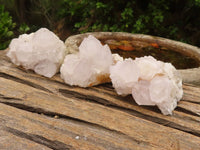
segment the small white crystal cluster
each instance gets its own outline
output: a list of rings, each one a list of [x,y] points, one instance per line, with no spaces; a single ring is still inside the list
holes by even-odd
[[[13,63],[19,66],[23,66],[26,69],[30,69],[41,75],[48,77],[52,77],[54,74],[58,72],[65,56],[67,54],[66,47],[63,41],[62,41],[52,32],[45,28],[40,28],[37,32],[29,34],[23,34],[18,37],[20,38],[16,38],[11,41],[7,55],[11,60]]]
[[[182,85],[182,81],[176,69],[170,63],[166,63],[158,61],[151,56],[144,56],[146,57],[137,58],[133,60],[129,58],[118,62],[114,65],[110,67],[110,77],[113,85],[119,95],[127,95],[131,93],[137,104],[142,105],[157,105],[158,107],[164,115],[172,114],[172,110],[173,111],[177,105],[177,103],[181,98],[183,94]]]
[[[79,47],[79,53],[75,54],[71,54],[66,56],[63,64],[60,71],[61,73],[61,78],[64,79],[65,83],[72,85],[77,85],[82,87],[86,87],[91,86],[110,81],[109,76],[109,68],[112,64],[113,63],[113,59],[118,60],[116,59],[120,59],[116,56],[113,58],[109,47],[106,45],[103,46],[100,41],[90,34],[88,37],[84,39]]]

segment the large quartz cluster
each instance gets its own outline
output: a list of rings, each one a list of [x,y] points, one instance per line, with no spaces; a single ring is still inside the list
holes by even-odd
[[[16,38],[11,41],[7,55],[11,60],[13,63],[19,66],[23,66],[26,69],[31,69],[35,71],[35,72],[39,74],[47,77],[51,77],[57,72],[58,72],[65,56],[67,53],[65,44],[52,32],[45,28],[40,28],[37,32],[29,34],[23,34],[18,37],[20,38]]]
[[[142,105],[157,105],[161,112],[166,115],[171,114],[177,105],[177,102],[181,99],[183,94],[182,85],[182,81],[176,69],[170,63],[166,63],[158,61],[151,56],[144,56],[146,57],[137,58],[133,60],[129,58],[118,62],[114,65],[110,67],[110,77],[113,85],[119,95],[127,95],[131,93],[137,104]]]
[[[65,83],[72,85],[76,85],[82,87],[86,87],[91,86],[110,81],[109,74],[109,69],[111,65],[119,60],[121,60],[121,56],[120,58],[119,55],[114,55],[112,56],[110,49],[107,45],[102,45],[100,41],[90,34],[88,37],[83,40],[79,47],[79,52],[76,54],[71,54],[66,56],[63,64],[60,71],[61,73],[61,78],[64,79]]]

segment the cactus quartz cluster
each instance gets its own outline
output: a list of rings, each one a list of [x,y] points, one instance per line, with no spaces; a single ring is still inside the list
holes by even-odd
[[[144,56],[146,57],[137,58],[133,60],[129,58],[118,62],[114,65],[110,67],[110,77],[114,87],[119,95],[124,95],[131,94],[135,100],[137,104],[142,105],[157,105],[161,112],[166,115],[171,114],[177,105],[177,102],[181,99],[183,94],[182,85],[182,81],[176,69],[170,63],[166,63],[158,61],[151,56]]]
[[[91,35],[89,36],[83,40],[79,47],[79,53],[67,55],[62,66],[60,71],[61,73],[61,78],[68,84],[73,85],[77,85],[81,87],[86,87],[96,85],[102,83],[109,82],[110,80],[109,75],[109,69],[112,64],[117,62],[117,61],[123,59],[117,54],[111,54],[110,48],[106,45],[103,46],[99,40],[94,37],[94,36]]]
[[[34,33],[28,34],[23,34],[18,37],[20,38],[16,38],[11,41],[7,55],[11,60],[13,63],[19,66],[23,66],[26,69],[30,69],[41,75],[48,77],[52,77],[54,74],[58,72],[65,56],[67,52],[66,47],[63,41],[62,41],[52,32],[45,28],[40,29]]]

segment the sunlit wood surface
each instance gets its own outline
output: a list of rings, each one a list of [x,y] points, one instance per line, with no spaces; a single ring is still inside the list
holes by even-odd
[[[14,66],[5,55],[6,51],[0,51],[0,149],[5,150],[20,150],[24,149],[37,150],[47,150],[51,149],[56,150],[96,150],[100,149],[111,150],[159,149],[168,150],[196,150],[200,149],[200,86],[192,85],[184,85],[184,97],[179,103],[172,116],[163,116],[156,107],[150,107],[138,106],[134,101],[131,96],[123,97],[117,95],[110,84],[105,84],[89,88],[72,87],[63,83],[58,74],[51,79],[40,76],[31,71],[27,71],[22,68]]]

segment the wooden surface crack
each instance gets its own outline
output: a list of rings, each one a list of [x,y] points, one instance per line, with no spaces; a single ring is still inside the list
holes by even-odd
[[[185,127],[173,122],[171,122],[167,120],[153,116],[147,115],[142,113],[135,110],[125,108],[118,106],[114,105],[116,106],[108,106],[110,107],[121,110],[124,112],[126,112],[134,116],[136,116],[142,119],[143,119],[154,122],[155,123],[168,127],[176,129],[190,134],[194,135],[198,137],[200,137],[200,130],[195,130]]]
[[[53,141],[41,136],[33,134],[23,132],[19,130],[9,127],[4,127],[4,128],[6,131],[11,133],[19,137],[27,139],[37,143],[45,146],[54,150],[73,150],[72,146],[66,144],[59,141]]]
[[[77,92],[64,89],[59,89],[59,91],[62,95],[66,97],[77,98],[81,100],[85,100],[87,101],[94,102],[105,105],[109,105],[113,104],[113,103],[105,99],[98,97],[97,97],[93,95],[85,95],[88,93],[84,94],[80,93]]]
[[[18,78],[14,76],[12,76],[8,74],[1,72],[0,73],[0,77],[7,79],[12,80],[16,82],[24,84],[34,88],[42,90],[46,92],[53,93],[53,92],[39,85],[29,81]]]
[[[200,115],[189,110],[182,107],[177,107],[176,110],[182,112],[187,113],[185,114],[189,114],[195,116],[200,117]]]
[[[18,98],[5,96],[1,94],[0,93],[0,98],[7,100],[11,100],[20,101],[24,101],[22,99]]]

